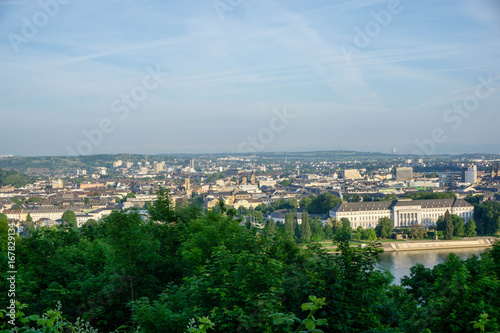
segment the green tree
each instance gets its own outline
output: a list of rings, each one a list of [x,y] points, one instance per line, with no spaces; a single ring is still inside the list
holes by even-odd
[[[353,195],[351,201],[352,202],[360,202],[361,200],[361,199],[360,195],[356,193],[356,194]]]
[[[413,304],[409,303],[405,316],[406,328],[403,332],[473,332],[471,321],[475,321],[482,313],[486,312],[493,318],[500,318],[500,299],[496,296],[499,292],[491,289],[500,287],[499,276],[491,270],[492,264],[495,260],[492,254],[500,245],[495,245],[491,250],[480,257],[476,256],[463,260],[451,252],[446,261],[431,268],[426,268],[422,265],[418,264],[410,269],[410,275],[401,279],[401,284],[406,290]],[[489,331],[494,332],[500,328],[499,322],[492,322]]]
[[[291,209],[295,209],[298,207],[298,203],[296,199],[294,198],[290,198],[292,199],[280,199],[276,201],[271,203],[269,206],[269,212],[273,212],[273,211],[281,209],[285,209],[289,210]]]
[[[286,179],[282,181],[281,184],[281,185],[285,186],[289,186],[291,184],[291,180],[290,179]]]
[[[76,230],[78,229],[76,214],[72,211],[70,210],[68,210],[64,212],[61,218],[62,224],[64,225],[68,225],[71,229]]]
[[[32,203],[40,203],[41,201],[41,199],[37,197],[31,197],[27,199],[26,202],[27,204]]]
[[[120,272],[123,278],[128,282],[130,294],[129,300],[134,302],[136,295],[136,285],[144,286],[143,282],[150,283],[155,283],[154,278],[151,282],[152,272],[159,258],[157,253],[159,246],[158,241],[153,239],[145,227],[145,223],[137,212],[113,211],[110,215],[106,217],[108,242],[111,248],[111,258],[115,272]]]
[[[477,233],[476,232],[476,227],[475,223],[473,219],[469,219],[469,220],[465,226],[465,232],[464,232],[466,237],[476,237]]]
[[[341,218],[342,227],[343,229],[351,231],[352,230],[350,220],[347,218]]]
[[[298,221],[298,217],[297,210],[293,208],[292,213],[293,220],[294,226],[294,230],[295,240],[300,241],[302,238],[301,234],[302,232],[301,225],[299,225]]]
[[[390,218],[384,217],[379,219],[377,226],[375,227],[375,231],[378,237],[383,238],[390,238],[393,230],[393,222]]]
[[[3,243],[7,244],[8,236],[8,230],[9,228],[8,223],[8,219],[6,215],[2,213],[0,213],[0,244],[1,242],[3,247],[5,246]],[[0,249],[3,253],[5,250],[5,249],[1,247],[0,248]]]
[[[285,215],[285,233],[288,239],[293,240],[295,235],[295,230],[294,219],[293,215],[291,211],[288,211]]]
[[[454,192],[450,191],[443,193],[434,193],[422,191],[419,192],[406,194],[404,198],[411,198],[412,200],[433,199],[452,199],[456,198],[456,194]]]
[[[315,196],[312,200],[307,206],[307,210],[312,214],[325,214],[329,212],[334,207],[341,203],[340,199],[334,195],[328,192]]]
[[[449,240],[453,239],[454,229],[453,223],[450,212],[447,210],[444,216],[445,227],[444,232],[444,238],[445,240]]]
[[[444,231],[446,228],[446,223],[444,217],[445,216],[439,216],[439,217],[436,224],[436,230],[445,232]]]
[[[264,214],[267,215],[268,211],[268,208],[267,204],[263,203],[261,204],[259,204],[255,209],[256,211],[260,211]]]
[[[178,222],[178,216],[175,210],[172,206],[169,189],[166,189],[160,186],[157,191],[157,199],[152,205],[149,210],[149,216],[152,221],[158,221],[170,223],[171,222]]]
[[[84,204],[86,205],[90,204],[90,199],[88,198],[84,198]]]
[[[301,208],[307,209],[310,204],[312,201],[314,197],[315,196],[304,196],[299,202],[300,209]]]
[[[383,199],[383,201],[393,201],[397,200],[397,196],[394,194],[387,194]]]
[[[26,222],[28,222],[32,223],[33,221],[32,217],[30,213],[28,213],[26,218]]]
[[[324,225],[324,229],[325,239],[329,239],[329,240],[333,239],[334,231],[334,225],[331,219],[329,218],[328,217],[325,227]]]
[[[277,229],[276,223],[274,219],[270,218],[268,221],[267,226],[270,233],[273,234],[276,232],[276,227]]]
[[[302,214],[301,233],[301,238],[302,242],[307,242],[311,240],[311,238],[312,234],[310,225],[307,211],[305,209]]]
[[[454,236],[463,236],[465,232],[464,219],[455,214],[452,214],[451,216],[453,223],[453,232]]]
[[[364,239],[371,241],[375,241],[377,238],[377,236],[375,230],[371,228],[370,228],[365,231]]]
[[[339,222],[339,225],[335,228],[334,241],[335,239],[339,239],[350,240],[351,238],[352,230],[350,220],[347,218],[341,218]]]
[[[426,236],[427,234],[425,227],[422,225],[417,223],[413,223],[410,229],[410,236],[413,238],[422,238]]]
[[[316,217],[316,218],[309,219],[309,221],[311,232],[311,241],[315,242],[324,241],[326,237],[325,234],[325,227],[321,220],[320,219]]]
[[[464,200],[471,204],[475,206],[479,205],[480,201],[483,197],[483,195],[475,195],[469,194],[469,196],[468,194]]]
[[[363,237],[365,237],[364,228],[362,226],[358,226],[358,228],[356,230],[356,235],[355,235],[357,240],[362,240],[366,239]]]
[[[489,233],[493,235],[497,235],[500,234],[500,216],[499,216],[495,218],[492,218],[489,224]]]
[[[365,194],[363,197],[363,202],[368,202],[372,201],[372,198],[369,194]]]
[[[26,185],[28,181],[28,176],[27,176],[23,174],[18,174],[16,171],[12,170],[4,170],[0,169],[0,187],[11,185],[17,188],[22,187]]]
[[[488,234],[493,235],[500,232],[500,220],[499,222],[500,214],[500,202],[496,201],[491,201],[489,200],[479,205],[475,206],[474,214],[474,218],[477,226],[478,233],[483,234]]]

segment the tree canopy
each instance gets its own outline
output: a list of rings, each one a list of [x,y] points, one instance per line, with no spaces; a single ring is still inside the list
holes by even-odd
[[[393,230],[393,222],[390,218],[384,217],[379,219],[377,226],[375,227],[375,231],[378,237],[383,238],[390,238]]]
[[[23,187],[27,184],[29,179],[28,176],[24,175],[25,174],[20,174],[13,170],[6,170],[0,169],[0,187],[4,186],[11,185],[17,188],[22,187]]]
[[[76,215],[72,210],[68,210],[64,212],[61,218],[63,225],[67,225],[71,228],[76,230],[77,228],[77,220]]]
[[[311,198],[311,202],[307,205],[307,209],[309,213],[314,214],[327,214],[330,210],[342,202],[337,196],[327,192]]]
[[[444,263],[430,269],[417,265],[411,269],[411,274],[402,280],[401,286],[393,284],[393,276],[378,266],[380,247],[372,243],[375,231],[371,229],[364,231],[367,248],[353,247],[349,241],[351,233],[349,219],[329,221],[323,232],[336,229],[331,240],[336,248],[335,253],[329,253],[317,243],[297,244],[294,211],[288,213],[289,228],[270,222],[264,229],[256,228],[240,219],[237,211],[221,204],[205,212],[196,203],[173,208],[167,190],[159,190],[158,200],[150,206],[150,219],[144,219],[136,211],[115,211],[97,222],[90,220],[79,229],[56,227],[41,227],[33,230],[29,237],[16,237],[16,299],[21,313],[16,320],[19,327],[22,319],[29,323],[32,332],[81,332],[74,324],[78,318],[103,332],[195,332],[202,325],[211,326],[214,332],[292,332],[285,322],[295,327],[305,323],[300,330],[331,332],[412,333],[431,332],[474,332],[473,324],[482,318],[488,332],[499,330],[500,306],[500,245],[496,244],[483,255],[461,260],[452,254]],[[0,304],[8,304],[8,252],[3,244],[0,254]],[[321,230],[321,222],[308,216],[312,240],[316,229]],[[0,214],[0,232],[2,243],[8,226],[5,215]],[[55,316],[59,318],[52,328],[42,326]],[[303,223],[299,236],[307,237],[307,229]],[[9,330],[8,323],[0,322],[0,330]],[[492,320],[484,322],[487,313]]]

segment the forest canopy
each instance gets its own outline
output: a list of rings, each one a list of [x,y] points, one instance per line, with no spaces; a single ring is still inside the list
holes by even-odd
[[[322,332],[478,332],[473,323],[481,322],[489,333],[500,329],[500,246],[496,245],[484,254],[463,261],[452,253],[445,262],[431,269],[418,265],[411,269],[411,274],[396,286],[390,273],[378,267],[380,247],[375,242],[364,248],[349,246],[350,231],[348,226],[336,226],[333,240],[338,247],[338,253],[326,253],[319,245],[307,242],[301,245],[288,236],[285,226],[275,225],[257,229],[238,218],[237,211],[222,204],[206,212],[197,204],[173,208],[168,191],[160,188],[157,202],[150,207],[150,219],[144,219],[136,211],[116,211],[97,222],[92,221],[77,229],[67,225],[34,229],[28,238],[16,237],[16,297],[19,314],[15,320],[18,327],[32,327],[31,332],[56,332],[38,321],[44,313],[58,325],[66,325],[60,332],[81,332],[74,329],[78,318],[102,332],[206,332],[249,332],[293,332],[297,330]],[[0,304],[8,305],[8,220],[0,217],[1,246],[0,263]],[[0,329],[12,329],[7,322]]]

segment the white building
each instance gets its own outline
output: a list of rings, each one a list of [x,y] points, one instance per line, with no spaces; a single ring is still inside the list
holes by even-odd
[[[276,186],[277,182],[276,180],[263,179],[259,181],[259,187],[266,186],[271,188]]]
[[[157,196],[156,194],[152,194],[150,195],[138,195],[134,198],[127,198],[123,205],[123,209],[134,207],[142,207],[144,206],[146,202],[150,202],[152,204],[157,200]]]
[[[405,180],[409,180],[413,178],[413,168],[411,167],[399,167],[397,168],[396,169],[396,180],[398,181]]]
[[[472,183],[477,183],[477,169],[476,165],[471,165],[473,166],[469,166],[465,172],[465,177],[464,182],[467,183],[474,184]]]
[[[408,227],[415,223],[421,224],[427,227],[435,225],[439,217],[444,215],[447,210],[452,214],[460,216],[466,224],[473,215],[474,209],[472,205],[461,199],[439,199],[421,200],[402,199],[395,201],[382,201],[342,203],[330,210],[330,217],[338,219],[347,218],[351,221],[351,227],[355,229],[360,226],[364,228],[374,228],[377,224],[380,218],[386,217],[392,219],[394,227]]]
[[[346,179],[359,179],[362,177],[357,169],[345,169],[347,170],[343,170],[343,178]]]
[[[164,169],[164,163],[162,162],[156,162],[156,160],[153,164],[153,170],[155,174],[157,174],[163,171]]]
[[[86,213],[82,212],[75,212],[75,214],[77,221],[77,225],[79,228],[84,224],[90,219],[92,218],[92,216]]]
[[[63,187],[63,181],[60,179],[56,179],[58,180],[52,180],[51,183],[51,187],[54,189],[62,189]]]

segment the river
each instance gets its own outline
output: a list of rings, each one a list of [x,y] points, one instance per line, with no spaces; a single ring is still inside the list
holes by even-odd
[[[414,266],[418,263],[423,264],[426,268],[431,268],[438,264],[443,263],[447,258],[451,251],[463,259],[470,258],[473,254],[478,255],[485,252],[490,247],[478,247],[476,248],[439,249],[433,250],[405,251],[391,252],[384,252],[380,254],[380,266],[389,270],[395,278],[394,283],[400,285],[400,279],[404,276],[410,276],[410,267]]]

